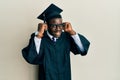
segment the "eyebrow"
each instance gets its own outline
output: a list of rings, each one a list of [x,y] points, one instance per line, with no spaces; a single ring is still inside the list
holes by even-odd
[[[54,24],[55,20],[56,19],[60,19],[58,20],[62,22],[62,18],[54,18],[50,20],[49,23],[53,22]]]

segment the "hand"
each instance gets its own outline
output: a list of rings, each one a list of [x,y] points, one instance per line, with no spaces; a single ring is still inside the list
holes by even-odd
[[[39,23],[38,26],[38,32],[39,32],[37,36],[38,38],[42,38],[43,36],[44,31],[47,30],[48,26],[47,28],[47,24],[43,23]]]
[[[64,28],[64,31],[69,33],[71,35],[75,35],[76,33],[72,28],[71,24],[68,22],[63,23],[65,24],[63,30]]]

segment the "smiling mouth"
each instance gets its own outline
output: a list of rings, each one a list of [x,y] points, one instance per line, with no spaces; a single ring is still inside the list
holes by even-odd
[[[55,34],[57,36],[59,36],[61,33],[61,31],[56,31]]]
[[[61,31],[55,31],[55,33],[61,33]]]

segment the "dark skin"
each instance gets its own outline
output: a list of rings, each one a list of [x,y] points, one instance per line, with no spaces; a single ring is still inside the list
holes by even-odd
[[[49,33],[55,37],[57,37],[57,38],[61,35],[63,28],[64,27],[58,26],[49,26],[48,29]],[[51,20],[50,19],[49,24],[62,24],[62,19],[60,18],[56,18]]]
[[[64,28],[61,24],[62,24],[62,19],[60,18],[53,18],[55,19],[51,19],[48,24],[55,24],[53,26],[45,24],[46,23],[40,23],[38,24],[39,30],[38,29],[39,32],[37,36],[38,38],[42,38],[43,36],[44,31],[47,30],[48,30],[51,35],[57,38],[60,37],[60,36],[62,32],[63,29],[64,31],[69,33],[71,35],[75,35],[76,33],[72,28],[71,24],[69,22],[65,22],[64,24]],[[56,26],[55,27],[55,25],[56,25]]]

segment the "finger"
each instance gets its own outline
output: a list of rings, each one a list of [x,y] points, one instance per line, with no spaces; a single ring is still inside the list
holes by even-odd
[[[68,23],[66,22],[63,23],[65,28],[66,28]]]
[[[65,26],[68,27],[69,26],[69,22],[65,22]]]
[[[39,23],[38,26],[38,32],[41,28],[41,23]]]
[[[40,32],[44,30],[44,24],[43,23],[39,23],[38,26],[38,31],[40,31]]]

